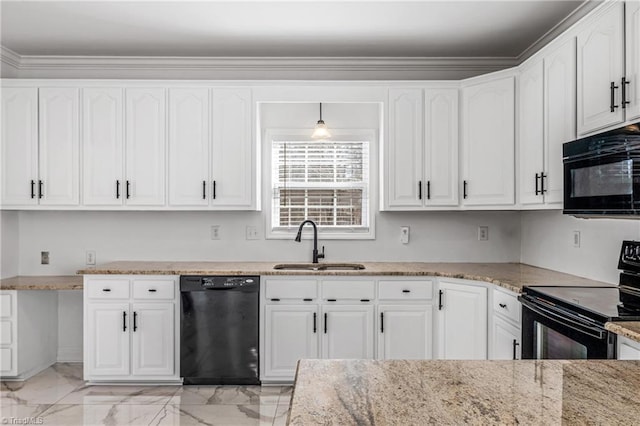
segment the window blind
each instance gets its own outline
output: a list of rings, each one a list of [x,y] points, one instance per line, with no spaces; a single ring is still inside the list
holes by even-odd
[[[368,230],[369,188],[369,141],[273,141],[272,152],[273,211],[272,218],[272,228],[287,228],[296,227],[305,219],[312,219],[321,227],[328,229],[362,231]]]

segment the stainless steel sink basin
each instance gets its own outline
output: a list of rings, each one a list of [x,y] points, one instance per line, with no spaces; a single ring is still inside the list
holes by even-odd
[[[365,265],[354,263],[294,263],[290,264],[278,264],[274,266],[274,269],[279,270],[297,270],[320,271],[348,270],[361,270],[365,269]]]

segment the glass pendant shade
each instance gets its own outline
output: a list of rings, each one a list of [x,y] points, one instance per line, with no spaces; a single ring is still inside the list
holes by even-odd
[[[320,102],[320,118],[317,123],[311,136],[312,140],[313,139],[321,140],[331,138],[331,135],[325,123],[322,119],[322,105]]]

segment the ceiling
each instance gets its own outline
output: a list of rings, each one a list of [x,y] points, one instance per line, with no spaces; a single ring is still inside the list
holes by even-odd
[[[580,6],[583,0],[425,1],[232,1],[8,1],[0,3],[1,23],[0,44],[21,56],[36,55],[210,57],[517,57]]]

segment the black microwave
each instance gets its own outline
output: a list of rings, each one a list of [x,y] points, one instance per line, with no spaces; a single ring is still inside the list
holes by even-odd
[[[617,129],[563,144],[564,192],[564,213],[579,216],[604,215],[615,216],[640,215],[640,122]]]

